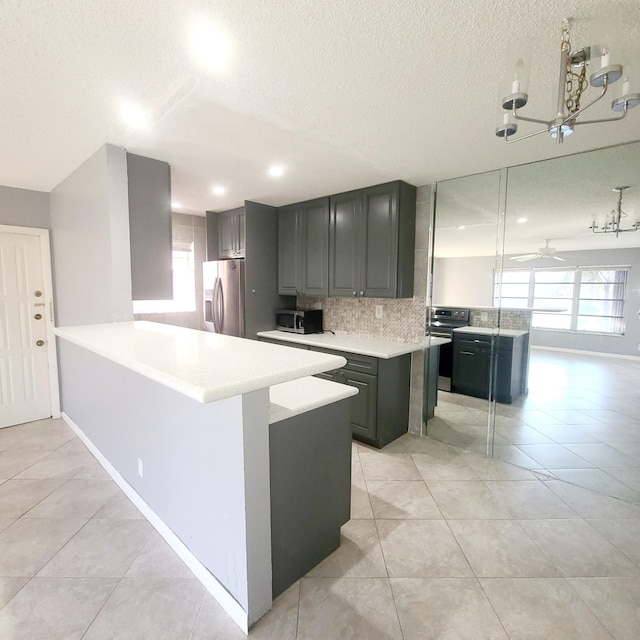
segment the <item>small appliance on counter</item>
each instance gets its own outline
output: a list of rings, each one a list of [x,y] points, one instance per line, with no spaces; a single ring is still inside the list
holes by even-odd
[[[303,334],[323,333],[322,310],[276,310],[276,329],[282,331]]]

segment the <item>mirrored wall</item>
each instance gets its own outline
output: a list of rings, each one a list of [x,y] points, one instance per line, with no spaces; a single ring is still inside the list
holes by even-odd
[[[439,376],[436,406],[425,427],[428,436],[634,502],[640,502],[640,232],[634,230],[640,218],[640,143],[633,143],[438,183],[435,188],[432,226],[431,288],[427,310],[433,335],[457,311],[463,326],[451,331],[452,342],[441,347],[440,362],[427,366],[426,377]]]

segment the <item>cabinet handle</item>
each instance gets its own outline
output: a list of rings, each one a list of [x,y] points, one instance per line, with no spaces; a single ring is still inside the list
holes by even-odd
[[[357,296],[357,291],[353,291],[353,295],[356,296]]]
[[[466,351],[461,351],[460,353],[464,355],[475,355],[474,352]]]
[[[360,296],[364,296],[364,291],[360,291]]]

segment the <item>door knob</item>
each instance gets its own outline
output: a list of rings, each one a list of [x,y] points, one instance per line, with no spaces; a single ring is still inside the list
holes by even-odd
[[[34,319],[38,320],[42,319],[42,315],[40,313],[37,313],[34,315]]]
[[[37,297],[41,297],[43,295],[41,291],[37,290],[34,293],[35,296]]]
[[[37,346],[42,346],[44,345],[44,341],[42,340],[37,340],[36,343]]]

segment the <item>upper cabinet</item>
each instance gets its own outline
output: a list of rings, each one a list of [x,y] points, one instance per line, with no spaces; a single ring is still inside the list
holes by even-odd
[[[145,157],[127,153],[127,163],[132,293],[132,300],[173,300],[172,243],[171,210],[171,187],[170,166],[165,162]]]
[[[245,256],[245,216],[244,209],[242,208],[217,214],[218,236],[218,254],[219,259],[229,259],[243,257]]]
[[[299,295],[328,296],[329,226],[329,199],[328,197],[279,208],[278,214],[278,288],[280,295]]]
[[[329,296],[389,298],[413,297],[416,195],[416,188],[401,181],[388,183],[337,195],[330,198],[330,213]]]
[[[223,212],[206,212],[207,242],[207,260],[214,260],[241,258],[245,257],[245,210],[243,207]]]

